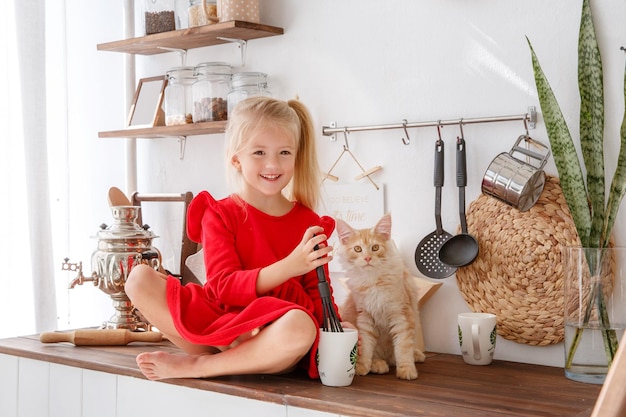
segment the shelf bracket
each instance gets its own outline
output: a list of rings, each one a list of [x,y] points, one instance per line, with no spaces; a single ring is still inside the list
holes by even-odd
[[[184,67],[186,66],[187,50],[185,49],[174,48],[158,46],[157,48],[173,52],[178,52],[180,55],[181,62],[181,66]]]
[[[184,159],[185,149],[186,145],[186,141],[187,137],[185,136],[178,136],[179,148],[179,159],[182,160]]]
[[[217,39],[233,43],[237,43],[241,53],[240,61],[241,63],[241,67],[245,67],[246,51],[247,45],[247,41],[245,40],[233,38],[223,37],[217,37]]]

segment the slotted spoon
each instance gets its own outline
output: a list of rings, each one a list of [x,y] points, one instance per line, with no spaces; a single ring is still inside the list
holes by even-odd
[[[455,273],[456,268],[445,264],[439,259],[439,251],[442,245],[453,236],[443,229],[441,217],[441,194],[444,183],[444,143],[440,136],[435,145],[434,170],[435,202],[435,212],[436,230],[424,237],[417,246],[415,253],[415,260],[418,270],[427,277],[439,279],[446,278]]]

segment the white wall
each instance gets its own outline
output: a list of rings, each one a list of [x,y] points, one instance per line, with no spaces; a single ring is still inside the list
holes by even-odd
[[[538,104],[526,36],[531,40],[576,138],[578,129],[578,101],[576,83],[577,40],[581,1],[501,0],[400,0],[389,2],[362,0],[331,1],[262,0],[262,23],[285,28],[285,35],[248,42],[246,70],[268,72],[274,96],[287,99],[297,95],[311,109],[318,128],[336,121],[340,126],[397,123],[404,119],[419,121],[519,114]],[[97,131],[121,128],[125,116],[121,53],[96,52],[94,44],[122,38],[121,1],[68,3],[70,66],[83,72],[70,82],[70,94],[91,106],[71,106],[70,134],[87,148],[76,159],[89,166],[80,171],[81,182],[75,184],[75,194],[83,194],[82,208],[94,213],[90,223],[81,226],[83,236],[93,235],[98,224],[109,219],[105,197],[109,185],[124,186],[124,139],[97,139]],[[433,230],[432,150],[436,132],[435,128],[411,129],[411,145],[401,144],[402,130],[350,134],[350,147],[365,166],[383,165],[375,180],[385,185],[385,208],[393,214],[393,235],[409,268],[417,274],[413,258],[415,248],[422,237]],[[138,189],[143,192],[170,192],[210,190],[216,197],[226,196],[222,158],[223,135],[188,137],[185,158],[179,160],[177,139],[138,140]],[[618,48],[626,43],[626,3],[620,0],[592,0],[603,57],[607,102],[607,171],[612,174],[619,145],[618,133],[623,109],[623,83],[624,53]],[[480,194],[480,179],[493,157],[508,149],[523,129],[522,122],[467,126],[464,130],[468,145],[468,204]],[[427,349],[457,354],[456,313],[468,310],[452,276],[428,303],[422,315]],[[562,346],[532,347],[499,339],[496,358],[562,366]],[[444,191],[443,219],[446,230],[455,231],[458,224],[457,200],[454,185],[453,141],[459,131],[454,127],[445,127],[442,133],[447,145],[446,187]],[[188,51],[187,64],[225,60],[237,65],[240,52],[234,44]],[[180,63],[177,54],[137,58],[137,77],[157,75]],[[320,134],[321,166],[326,170],[340,153],[342,141],[333,142]],[[354,183],[355,166],[345,163],[336,168],[342,183]],[[164,237],[154,243],[170,257],[168,248],[176,239],[164,235],[165,224],[154,232]],[[547,143],[544,125],[540,122],[530,135]],[[623,230],[625,213],[621,213],[617,231]],[[545,170],[556,173],[552,160]],[[95,242],[85,240],[82,247],[93,247]]]

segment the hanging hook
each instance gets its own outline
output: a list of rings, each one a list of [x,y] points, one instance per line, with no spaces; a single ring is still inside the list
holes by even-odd
[[[349,133],[347,129],[347,127],[345,127],[343,131],[344,139],[344,148],[345,150],[349,150],[348,140],[347,135]]]
[[[438,137],[437,144],[440,144],[442,142],[441,129],[441,120],[438,120],[437,127]]]
[[[403,128],[405,133],[405,137],[402,138],[402,141],[404,145],[410,145],[410,138],[408,133],[407,126],[408,121],[405,119],[403,119],[402,122]]]
[[[526,134],[526,136],[529,136],[529,131],[528,127],[527,120],[528,119],[524,118],[523,121]]]

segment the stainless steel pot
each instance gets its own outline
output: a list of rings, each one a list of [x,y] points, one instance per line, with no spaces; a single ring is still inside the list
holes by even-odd
[[[545,174],[543,169],[550,155],[548,147],[541,142],[533,139],[527,135],[521,135],[508,153],[501,153],[491,162],[484,175],[482,182],[482,192],[498,199],[514,207],[523,212],[529,210],[536,202],[540,196],[545,184]],[[539,152],[520,146],[522,140],[540,150]],[[526,157],[526,162],[514,156],[520,154]]]
[[[76,263],[70,263],[66,257],[61,269],[68,271],[75,271],[79,274],[69,283],[69,289],[87,282],[91,282],[112,298],[116,312],[107,322],[103,323],[103,328],[120,328],[134,330],[148,330],[149,325],[144,319],[140,317],[125,293],[124,286],[129,274],[133,267],[139,264],[146,264],[157,270],[161,267],[161,254],[152,244],[152,240],[157,237],[149,230],[149,226],[139,226],[136,222],[141,207],[135,206],[115,206],[110,208],[115,221],[111,226],[101,225],[101,230],[97,233],[98,247],[93,253],[91,259],[93,271],[91,277],[84,277],[82,270],[82,262]]]

